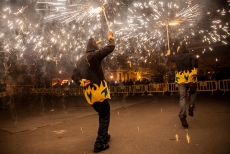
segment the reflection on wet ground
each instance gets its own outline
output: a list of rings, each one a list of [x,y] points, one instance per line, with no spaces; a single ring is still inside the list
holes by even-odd
[[[88,105],[84,97],[85,96],[64,96],[66,95],[61,96],[41,95],[36,95],[32,96],[28,96],[24,98],[20,98],[20,96],[11,96],[7,102],[6,109],[1,110],[1,115],[0,120],[5,122],[0,123],[0,129],[12,133],[17,133],[30,130],[37,129],[37,128],[56,124],[61,123],[78,118],[94,114],[97,114],[89,104]],[[123,95],[118,96],[113,96],[109,102],[112,110],[119,108],[125,108],[128,106],[143,102],[146,98],[139,96],[135,97]]]

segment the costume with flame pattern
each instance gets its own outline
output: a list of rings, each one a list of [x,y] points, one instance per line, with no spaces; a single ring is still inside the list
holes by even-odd
[[[101,61],[108,55],[114,51],[115,46],[115,42],[113,38],[113,34],[110,30],[108,33],[109,42],[108,40],[108,45],[100,49],[97,44],[101,41],[97,42],[92,38],[88,41],[86,53],[79,59],[73,72],[72,78],[74,81],[76,83],[83,87],[84,96],[89,104],[94,108],[97,113],[98,111],[99,118],[99,122],[98,135],[95,142],[94,147],[94,152],[98,152],[109,148],[108,142],[110,139],[110,135],[108,132],[110,121],[110,106],[108,100],[110,97],[110,93],[104,75],[101,64]]]
[[[177,51],[177,53],[173,56],[171,57],[171,61],[176,63],[177,70],[175,74],[175,82],[179,84],[194,83],[198,82],[197,81],[197,75],[198,65],[198,61],[195,55],[190,53],[189,52],[184,44],[180,46],[178,46]]]
[[[198,60],[197,58],[194,54],[190,53],[186,47],[185,42],[182,42],[178,48],[177,47],[177,52],[176,54],[171,56],[171,61],[176,63],[176,66],[177,70],[175,74],[175,82],[180,85],[179,86],[180,100],[179,99],[180,108],[179,117],[181,121],[183,127],[188,127],[188,124],[186,119],[187,115],[186,110],[186,98],[188,95],[188,89],[189,91],[190,100],[189,103],[189,107],[188,112],[189,110],[189,116],[193,117],[193,109],[195,108],[195,104],[197,97],[196,91],[197,87],[197,78]]]
[[[86,54],[84,55],[79,59],[73,72],[72,78],[75,82],[81,86],[84,87],[84,92],[85,97],[88,103],[92,105],[95,102],[102,102],[106,99],[110,99],[110,93],[108,89],[107,83],[105,79],[101,64],[101,61],[114,50],[115,46],[115,44],[114,40],[112,36],[110,36],[108,45],[103,48],[99,49],[98,45],[101,41],[96,42],[94,38],[90,38],[87,45]],[[87,80],[90,80],[90,85],[85,87],[84,86],[84,82]]]

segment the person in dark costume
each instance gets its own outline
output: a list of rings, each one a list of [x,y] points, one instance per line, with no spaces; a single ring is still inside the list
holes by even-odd
[[[175,81],[179,86],[180,99],[179,104],[180,102],[180,108],[179,117],[181,121],[183,127],[187,128],[188,124],[186,118],[187,117],[186,110],[186,99],[188,88],[189,90],[190,99],[188,111],[189,112],[189,116],[193,117],[194,113],[193,114],[193,110],[195,107],[195,102],[197,98],[197,92],[196,94],[197,84],[197,78],[198,64],[198,60],[196,56],[187,50],[185,42],[182,42],[180,46],[178,46],[176,55],[171,55],[171,61],[176,63],[176,66],[177,70],[175,76]],[[170,54],[170,53],[171,52],[167,53]]]
[[[83,87],[84,96],[89,104],[94,108],[97,113],[98,111],[99,118],[99,122],[98,135],[95,142],[94,147],[94,152],[96,153],[109,148],[108,142],[110,139],[110,134],[108,134],[108,130],[110,121],[110,107],[108,99],[111,99],[109,90],[106,82],[101,64],[102,60],[107,56],[114,51],[115,47],[115,42],[113,36],[113,32],[109,30],[108,35],[108,40],[109,38],[108,44],[104,47],[100,49],[97,44],[101,41],[96,42],[94,38],[90,38],[87,45],[86,53],[79,59],[73,72],[72,78],[74,82]]]

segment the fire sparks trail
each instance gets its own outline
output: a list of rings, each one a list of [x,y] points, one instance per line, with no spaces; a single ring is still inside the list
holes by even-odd
[[[187,142],[190,143],[190,137],[187,132],[186,136]]]
[[[176,141],[179,141],[179,137],[176,133],[175,137]]]
[[[77,10],[68,9],[60,11],[57,12],[57,13],[49,15],[44,18],[46,22],[52,21],[54,20],[58,20],[62,23],[69,23],[73,21],[80,22],[85,22],[85,20],[89,20],[93,18],[99,14],[101,11],[102,13],[102,9],[101,7],[95,8],[91,8],[86,11],[85,10],[83,10],[87,8],[83,7],[85,8],[83,9]]]
[[[229,44],[228,40],[230,36],[229,25],[229,5],[224,8],[220,8],[213,10],[201,4],[194,0],[190,1],[184,1],[179,3],[175,1],[168,2],[152,0],[152,1],[145,0],[132,2],[125,2],[121,0],[111,1],[97,0],[99,1],[78,1],[78,4],[72,3],[68,1],[53,1],[48,2],[43,0],[39,0],[36,5],[36,10],[38,17],[35,21],[30,20],[27,14],[29,6],[21,6],[15,10],[8,6],[2,6],[0,17],[1,22],[0,39],[2,39],[2,46],[3,52],[8,53],[17,52],[16,56],[20,59],[27,54],[36,54],[38,59],[42,59],[46,61],[55,62],[58,69],[59,74],[65,73],[65,68],[60,67],[60,61],[65,56],[69,57],[69,61],[74,62],[78,60],[84,52],[86,41],[91,37],[96,37],[100,40],[107,38],[105,32],[108,28],[114,31],[116,42],[116,52],[112,53],[109,57],[112,61],[119,61],[119,57],[128,57],[124,60],[130,62],[130,68],[138,67],[143,65],[147,68],[152,68],[161,61],[165,61],[164,56],[168,43],[170,49],[175,48],[177,39],[186,41],[188,45],[192,44],[194,40],[199,40],[207,47],[201,50],[202,54],[215,49],[208,45],[219,43],[226,45]],[[166,25],[168,25],[168,38],[166,31]],[[154,57],[158,57],[155,61],[151,61]],[[121,67],[119,63],[116,67]],[[116,65],[114,63],[108,65]],[[197,54],[198,58],[201,55]]]

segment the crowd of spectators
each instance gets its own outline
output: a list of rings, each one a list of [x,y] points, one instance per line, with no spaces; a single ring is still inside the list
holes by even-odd
[[[207,75],[198,75],[198,81],[206,81],[211,80],[219,82],[217,81],[221,80],[230,79],[230,73],[223,73],[220,71],[216,71],[216,72],[205,74]]]

